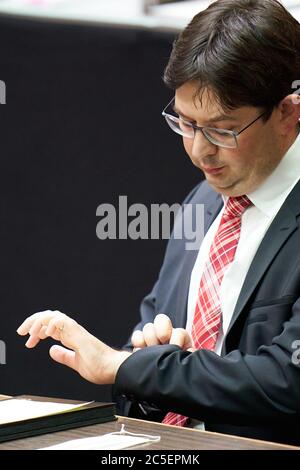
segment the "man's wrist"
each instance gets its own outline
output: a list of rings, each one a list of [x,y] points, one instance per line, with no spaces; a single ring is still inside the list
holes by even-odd
[[[116,378],[118,371],[121,366],[133,353],[128,351],[115,351],[114,366],[114,372],[113,383],[115,383]]]

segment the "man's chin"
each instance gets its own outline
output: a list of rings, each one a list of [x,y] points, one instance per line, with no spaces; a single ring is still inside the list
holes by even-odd
[[[245,193],[238,182],[217,182],[211,178],[206,178],[206,179],[208,183],[216,192],[228,197],[237,197],[245,194]]]

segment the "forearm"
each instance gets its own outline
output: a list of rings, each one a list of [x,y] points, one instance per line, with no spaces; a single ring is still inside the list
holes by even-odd
[[[289,355],[285,356],[282,350],[278,352],[278,347],[274,345],[256,356],[243,355],[238,351],[234,351],[223,358],[207,350],[200,350],[194,353],[186,352],[175,346],[161,346],[148,348],[137,352],[122,364],[116,376],[116,390],[134,400],[147,401],[154,404],[166,412],[172,411],[198,419],[221,422],[243,423],[246,417],[248,423],[284,420],[299,417],[300,411],[299,401],[297,397],[300,384],[299,372],[294,370]]]

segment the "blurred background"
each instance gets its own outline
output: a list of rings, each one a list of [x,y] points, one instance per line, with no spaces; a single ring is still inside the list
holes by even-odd
[[[151,204],[180,202],[203,176],[190,163],[182,147],[181,139],[170,131],[160,113],[172,96],[172,92],[164,87],[162,76],[175,37],[194,15],[208,5],[210,1],[183,1],[179,2],[126,0],[0,0],[0,79],[6,83],[6,105],[1,108],[0,224],[0,339],[6,343],[6,364],[0,364],[0,393],[15,395],[22,393],[88,400],[110,400],[109,387],[96,386],[83,381],[76,373],[52,362],[48,355],[51,340],[45,341],[32,351],[24,347],[25,340],[16,335],[17,326],[30,314],[44,309],[58,309],[72,316],[94,334],[114,347],[121,347],[138,319],[140,301],[151,289],[160,268],[166,244],[166,240],[99,240],[96,235],[96,208],[103,203],[112,203],[117,209],[120,194],[128,196],[128,204],[143,203],[150,209]],[[293,14],[300,17],[300,2],[285,1]]]

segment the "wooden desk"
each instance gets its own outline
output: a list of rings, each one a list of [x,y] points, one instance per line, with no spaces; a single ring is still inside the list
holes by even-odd
[[[122,417],[118,417],[117,421],[89,426],[75,429],[28,438],[16,440],[0,444],[0,450],[26,450],[35,449],[61,443],[65,441],[78,438],[91,437],[121,430],[121,424],[125,424],[125,429],[131,432],[148,434],[161,436],[161,441],[157,443],[145,444],[129,449],[158,450],[299,450],[300,448],[261,441],[237,437],[185,428],[179,428],[151,422]]]

